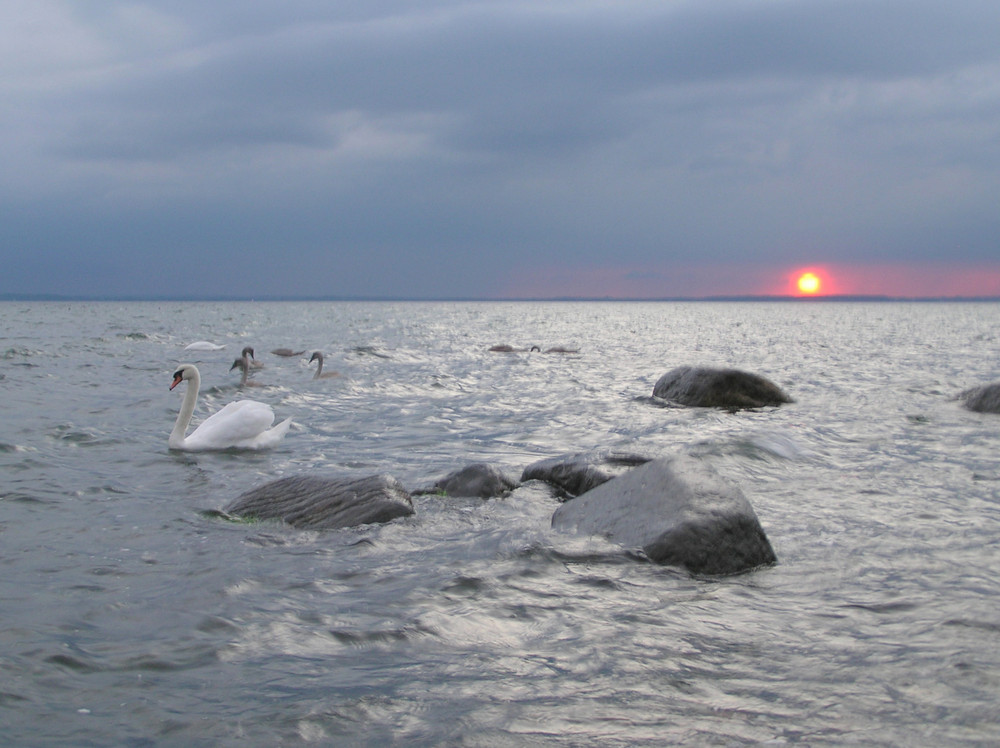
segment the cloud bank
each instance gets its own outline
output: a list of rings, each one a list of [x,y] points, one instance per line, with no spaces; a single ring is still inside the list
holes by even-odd
[[[7,260],[0,291],[126,295],[252,295],[455,297],[546,296],[653,296],[784,293],[788,271],[811,262],[838,265],[846,286],[867,267],[908,268],[915,287],[953,267],[963,293],[1000,295],[1000,168],[1000,3],[963,0],[947,4],[917,0],[722,0],[715,2],[284,2],[252,7],[236,2],[32,2],[6,3],[0,11],[1,245]]]

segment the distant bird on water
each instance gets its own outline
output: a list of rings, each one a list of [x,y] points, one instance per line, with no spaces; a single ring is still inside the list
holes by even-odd
[[[248,363],[248,368],[256,369],[263,368],[264,364],[255,359],[254,350],[251,346],[245,346],[241,352],[241,358]]]
[[[203,340],[192,343],[186,346],[184,350],[193,351],[216,351],[224,349],[225,345],[214,344],[213,342]]]
[[[312,354],[309,363],[313,361],[318,361],[318,367],[314,375],[313,379],[321,379],[332,378],[340,376],[338,372],[335,371],[331,372],[323,373],[324,356],[322,352],[317,351]]]
[[[242,356],[234,361],[229,371],[236,369],[240,369],[242,373],[240,384],[241,387],[251,386],[252,387],[264,386],[260,383],[249,379],[249,372],[250,368],[249,363],[249,358],[246,356]]]

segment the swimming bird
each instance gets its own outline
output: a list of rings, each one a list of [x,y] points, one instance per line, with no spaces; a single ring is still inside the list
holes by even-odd
[[[322,372],[324,361],[324,354],[316,350],[312,355],[309,362],[310,363],[316,359],[318,362],[318,367],[313,379],[319,379],[332,378],[340,376],[336,371],[324,373]]]
[[[183,381],[189,382],[176,422],[168,440],[170,449],[190,451],[219,450],[232,448],[253,449],[263,449],[276,446],[288,432],[292,419],[288,418],[271,428],[275,417],[271,407],[265,403],[249,400],[233,401],[205,420],[190,435],[185,436],[197,403],[201,379],[197,367],[192,364],[183,364],[174,372],[171,390]]]
[[[488,348],[489,352],[509,353],[514,352],[539,352],[542,350],[536,345],[532,345],[530,349],[520,348],[516,348],[508,344],[499,344]]]
[[[231,366],[230,371],[239,368],[242,372],[240,387],[251,386],[257,387],[263,386],[261,383],[248,379],[249,369],[248,363],[249,361],[248,357],[244,356],[243,357],[236,359]]]
[[[251,346],[245,346],[241,352],[241,356],[247,363],[249,368],[259,369],[264,367],[263,363],[255,359],[254,350]]]
[[[215,351],[224,349],[225,345],[214,344],[211,341],[197,341],[186,346],[184,350],[195,351]]]
[[[305,351],[294,351],[289,348],[279,348],[271,351],[271,354],[284,357],[292,357],[296,356],[303,355]]]

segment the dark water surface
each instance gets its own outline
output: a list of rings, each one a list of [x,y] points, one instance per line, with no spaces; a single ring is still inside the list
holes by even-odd
[[[0,303],[0,471],[0,743],[10,745],[146,746],[410,745],[491,746],[782,745],[996,745],[1000,733],[1000,417],[967,412],[953,398],[968,387],[1000,379],[1000,305],[984,303],[73,303]],[[531,483],[505,499],[486,502],[420,495],[412,519],[343,531],[301,532],[275,524],[233,524],[209,515],[243,491],[285,474],[391,475],[414,489],[473,461],[498,462],[515,477],[534,460],[602,446],[661,454],[690,451],[739,484],[756,510],[780,560],[775,567],[736,577],[705,579],[646,563],[601,540],[560,535],[548,526],[558,500]],[[204,381],[196,421],[239,396],[263,400],[297,423],[280,448],[264,453],[172,453],[166,447],[183,389],[168,391],[171,373],[180,361],[198,362]],[[739,413],[665,407],[649,398],[657,377],[681,364],[733,366],[769,376],[797,400],[787,407]],[[245,344],[267,365],[254,378],[271,386],[240,392],[229,366]],[[488,353],[497,344],[578,347],[579,354]],[[307,357],[321,349],[336,379],[313,380]],[[199,339],[226,345],[217,353],[185,354],[184,346]],[[286,345],[307,353],[287,360],[268,353]]]

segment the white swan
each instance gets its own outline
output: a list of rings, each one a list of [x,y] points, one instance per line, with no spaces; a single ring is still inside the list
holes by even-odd
[[[313,379],[319,379],[332,378],[340,376],[338,371],[323,373],[324,356],[322,352],[317,351],[312,354],[309,363],[315,360],[318,360],[318,367]]]
[[[200,386],[200,374],[196,366],[183,363],[174,374],[171,390],[182,381],[188,382],[183,402],[168,442],[170,449],[192,451],[215,450],[232,448],[263,449],[277,445],[288,432],[292,419],[288,418],[272,428],[274,413],[269,405],[255,401],[243,400],[230,403],[201,423],[190,436],[185,436],[196,405]]]
[[[225,345],[214,344],[211,341],[197,341],[186,346],[184,350],[197,351],[215,351],[224,349]]]

